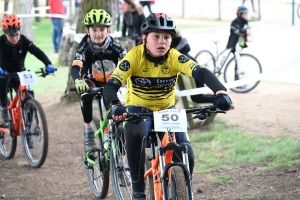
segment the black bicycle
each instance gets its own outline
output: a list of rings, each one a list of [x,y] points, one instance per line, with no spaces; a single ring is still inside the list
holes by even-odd
[[[126,191],[131,191],[131,179],[127,162],[126,150],[125,149],[125,138],[123,128],[121,122],[111,123],[107,117],[107,114],[111,111],[105,109],[103,101],[103,87],[92,87],[86,92],[93,94],[96,105],[92,107],[97,107],[98,109],[93,109],[95,111],[93,118],[93,126],[97,148],[97,150],[90,152],[84,151],[83,159],[89,184],[94,196],[99,199],[102,199],[106,197],[108,192],[109,186],[110,174],[112,182],[115,198],[125,200],[132,198],[126,195],[125,197]],[[71,88],[70,91],[76,91],[76,88]],[[98,117],[94,116],[96,112]]]

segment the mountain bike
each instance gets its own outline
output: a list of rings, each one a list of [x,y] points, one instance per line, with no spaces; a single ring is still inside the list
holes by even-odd
[[[130,121],[137,122],[143,120],[154,120],[154,129],[150,131],[147,137],[147,147],[150,147],[150,155],[146,156],[145,165],[145,174],[144,174],[146,189],[146,200],[152,200],[170,199],[175,200],[179,199],[182,200],[192,200],[193,198],[191,178],[188,156],[188,148],[186,143],[178,144],[177,145],[175,136],[176,132],[186,132],[187,127],[186,120],[187,122],[186,114],[195,114],[193,118],[197,118],[202,120],[210,116],[211,113],[226,113],[225,111],[217,110],[215,106],[204,106],[204,107],[188,109],[169,109],[161,111],[153,112],[147,110],[141,113],[128,113],[127,119],[124,121]],[[178,148],[182,154],[182,158],[181,162],[172,162],[172,153],[173,155]],[[131,194],[132,190],[123,190],[122,197],[116,199],[131,199]],[[161,139],[161,144],[157,151],[157,156],[156,153],[156,147],[158,143],[157,136]]]
[[[216,49],[215,57],[210,51],[206,50],[202,50],[196,54],[195,58],[200,65],[208,69],[214,73],[218,78],[223,72],[224,76],[224,80],[226,83],[231,82],[237,80],[249,78],[258,76],[262,72],[262,68],[260,63],[257,58],[250,54],[244,53],[240,53],[240,66],[237,66],[236,60],[235,56],[230,59],[226,62],[230,56],[232,49],[226,49],[219,53],[218,49],[218,45],[217,45],[219,41],[213,41],[215,45]],[[258,85],[260,81],[249,81],[246,85],[230,88],[233,91],[239,93],[246,93],[254,89]],[[241,68],[241,73],[238,73],[238,68]],[[224,66],[225,66],[224,71],[222,71]]]
[[[21,135],[23,149],[26,159],[30,166],[34,168],[38,168],[42,166],[46,160],[48,149],[48,127],[45,113],[41,105],[34,97],[34,92],[30,88],[30,84],[35,84],[36,82],[34,77],[36,73],[45,78],[48,74],[42,67],[40,71],[34,72],[27,71],[16,73],[6,73],[0,78],[7,78],[19,76],[21,84],[20,84],[18,89],[14,95],[12,86],[9,86],[8,99],[8,112],[9,120],[0,124],[0,151],[4,157],[4,158],[9,159],[13,158],[15,154],[17,145],[17,137]],[[23,81],[27,81],[28,85],[22,83]]]
[[[95,135],[97,150],[90,152],[84,152],[84,165],[88,179],[89,184],[94,196],[99,199],[104,199],[107,195],[109,187],[109,179],[111,174],[113,188],[116,199],[131,199],[126,196],[122,196],[124,190],[131,190],[131,180],[126,159],[125,138],[123,128],[121,122],[111,124],[106,115],[111,111],[105,109],[103,102],[103,87],[93,87],[86,92],[93,94],[97,104],[99,117],[93,117],[93,128],[95,132]]]

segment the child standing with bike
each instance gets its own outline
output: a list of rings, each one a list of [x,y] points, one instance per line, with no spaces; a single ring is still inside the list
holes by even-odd
[[[20,33],[20,29],[22,25],[20,18],[13,14],[5,16],[2,22],[2,29],[4,33],[0,38],[0,107],[1,119],[2,123],[8,121],[8,115],[7,104],[8,106],[7,98],[7,94],[10,83],[15,90],[17,90],[20,84],[19,77],[1,78],[6,72],[13,73],[21,72],[26,70],[24,63],[28,51],[45,64],[46,72],[50,73],[54,73],[55,69],[51,62],[44,52],[35,45],[25,36]]]
[[[81,107],[83,118],[85,125],[85,134],[84,145],[86,151],[92,151],[96,149],[96,143],[94,137],[94,131],[92,127],[92,108],[93,94],[86,93],[90,87],[100,87],[105,85],[114,70],[115,69],[119,59],[123,58],[126,54],[126,50],[123,49],[120,44],[116,43],[111,36],[108,35],[111,24],[111,17],[104,9],[93,9],[87,13],[84,19],[84,24],[86,27],[87,34],[85,35],[80,43],[73,62],[71,70],[71,75],[75,82],[76,89],[81,95]]]
[[[122,60],[108,81],[104,88],[105,101],[107,106],[112,108],[112,116],[114,120],[124,120],[129,112],[139,113],[145,110],[156,111],[175,107],[175,86],[178,72],[181,72],[196,79],[205,83],[216,95],[214,103],[220,110],[227,110],[231,108],[231,101],[226,92],[226,89],[219,81],[209,70],[202,68],[194,61],[171,47],[172,39],[176,33],[175,29],[176,27],[173,20],[163,13],[151,13],[145,20],[141,27],[142,38],[143,44],[132,49]],[[126,122],[124,126],[126,138],[126,147],[130,171],[132,180],[133,200],[142,200],[146,199],[144,178],[145,146],[144,147],[145,139],[152,127],[152,122],[147,120],[139,122]],[[193,151],[186,133],[178,133],[176,136],[177,143],[188,143],[188,149],[190,172],[193,173],[194,161]],[[125,107],[121,105],[117,95],[118,89],[127,82],[127,89],[125,101]],[[177,161],[183,159],[173,155],[173,161]]]
[[[240,53],[242,49],[247,47],[246,41],[247,43],[247,37],[251,37],[251,32],[249,28],[248,21],[248,9],[243,5],[242,5],[237,8],[236,15],[237,13],[237,18],[234,19],[231,24],[230,34],[228,42],[226,47],[227,49],[231,49],[233,54],[235,54],[236,64],[236,69],[235,80],[239,80],[239,75],[243,73],[243,70],[241,69],[240,58]]]

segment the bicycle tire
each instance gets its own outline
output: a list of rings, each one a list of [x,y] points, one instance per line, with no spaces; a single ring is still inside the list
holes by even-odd
[[[155,200],[154,188],[153,179],[153,175],[149,175],[145,180],[145,186],[146,200]],[[152,166],[151,161],[146,157],[148,157],[146,154],[145,167],[145,171],[150,170]]]
[[[112,145],[110,157],[111,158],[110,162],[111,176],[114,193],[115,196],[117,200],[127,200],[132,198],[132,194],[131,179],[128,163],[126,160],[127,156],[125,145],[125,135],[123,127],[122,129],[122,124],[119,124],[117,129],[116,130],[113,134],[115,138],[112,142],[111,145]]]
[[[171,181],[170,185],[171,199],[174,200],[178,200],[176,199],[182,200],[186,200],[190,199],[188,197],[187,186],[185,178],[184,173],[181,167],[177,166],[173,166],[171,169]]]
[[[252,66],[250,61],[242,63],[247,63],[247,66],[242,65],[245,71],[246,67],[248,71],[251,70],[255,70],[253,74],[258,76],[261,72],[262,74],[262,68],[260,63],[257,58],[250,54],[240,54],[241,62],[247,58],[251,58],[249,59],[255,62],[253,63],[256,63],[257,68],[253,68],[253,64]],[[234,57],[230,59],[225,67],[224,72],[224,81],[227,83],[235,80],[235,59]],[[248,87],[247,88],[248,85],[236,87],[234,88],[230,88],[233,92],[240,93],[246,93],[252,90],[258,85],[260,81],[258,80],[259,81],[254,81],[254,83]],[[245,73],[247,75],[248,72]]]
[[[41,105],[37,100],[33,99],[29,99],[24,102],[23,111],[26,118],[23,120],[25,124],[30,125],[28,132],[21,127],[21,134],[24,153],[26,159],[30,166],[34,168],[38,168],[42,166],[46,159],[48,151],[48,127],[46,117],[43,109]],[[31,149],[28,142],[31,136],[33,142],[33,146]],[[38,145],[40,141],[42,143],[39,145]]]
[[[16,151],[17,145],[17,138],[16,134],[13,134],[13,136],[7,134],[1,131],[0,132],[0,151],[5,159],[10,159],[14,157]],[[12,127],[14,127],[13,123],[11,119],[12,119],[11,113],[9,110],[9,116],[10,122],[7,123],[7,129],[11,131],[9,132],[13,132],[14,128]]]
[[[202,50],[196,54],[195,59],[196,59],[198,64],[202,67],[206,68],[212,72],[214,73],[216,68],[216,63],[215,59],[213,55],[210,51],[206,50]]]
[[[96,136],[96,142],[99,149],[99,151],[98,152],[94,152],[93,156],[95,157],[95,161],[98,161],[99,167],[91,164],[90,163],[86,163],[86,176],[87,174],[89,184],[93,194],[97,199],[102,199],[106,197],[108,192],[109,186],[109,171],[110,170],[103,166],[105,166],[105,161],[100,158],[104,158],[104,156],[100,155],[104,152],[104,148],[102,140],[101,135]],[[100,120],[95,117],[93,117],[94,132],[100,128]],[[86,156],[86,152],[84,152],[84,157]]]
[[[300,18],[300,5],[298,5],[297,12],[298,17]]]

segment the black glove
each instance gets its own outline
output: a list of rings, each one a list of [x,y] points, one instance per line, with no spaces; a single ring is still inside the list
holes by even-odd
[[[214,103],[212,104],[217,105],[215,106],[221,110],[226,110],[224,111],[231,109],[232,107],[232,102],[230,98],[227,94],[219,94],[215,97],[214,102]]]
[[[112,115],[118,116],[122,116],[124,114],[122,113],[127,113],[126,108],[123,106],[118,104],[118,105],[113,106],[112,109],[112,113],[111,111]]]

